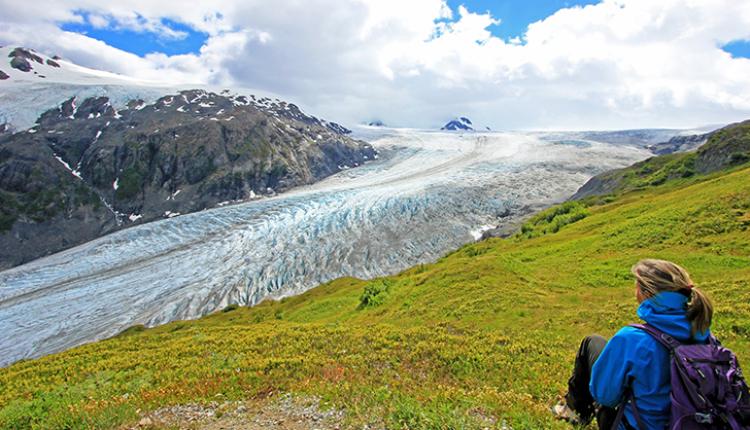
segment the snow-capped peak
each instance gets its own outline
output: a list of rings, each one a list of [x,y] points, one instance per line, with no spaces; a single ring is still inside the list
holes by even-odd
[[[455,131],[470,131],[474,130],[473,125],[471,120],[466,117],[462,116],[450,121],[443,126],[440,130]]]
[[[6,46],[0,48],[0,64],[0,88],[6,88],[8,84],[17,83],[38,83],[45,82],[94,85],[99,84],[114,84],[151,86],[161,84],[156,82],[146,81],[108,72],[88,68],[80,66],[56,56],[50,57],[29,48]]]

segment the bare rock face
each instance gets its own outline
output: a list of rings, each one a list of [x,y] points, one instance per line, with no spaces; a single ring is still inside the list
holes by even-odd
[[[29,61],[34,61],[40,64],[43,64],[43,58],[35,53],[32,49],[20,48],[16,48],[9,53],[9,57],[14,58],[21,58],[25,59]]]
[[[24,72],[28,72],[32,70],[31,64],[26,58],[20,57],[13,57],[10,63],[11,67]]]
[[[11,58],[10,65],[11,67],[24,72],[30,72],[33,68],[31,63],[36,62],[40,64],[44,63],[43,58],[38,55],[32,50],[18,47],[11,51],[7,57]],[[57,67],[59,67],[58,63]]]
[[[10,77],[6,73],[1,70],[0,71],[0,80],[6,80]]]
[[[118,112],[106,97],[94,97],[83,100],[70,99],[41,115],[32,129],[12,134],[0,133],[0,270],[85,242],[112,231],[136,224],[201,210],[229,201],[244,200],[277,193],[302,184],[308,184],[340,171],[342,166],[358,165],[374,158],[375,152],[370,145],[347,137],[343,127],[305,114],[295,105],[268,99],[214,94],[198,89],[162,97],[151,105],[136,99]]]
[[[659,143],[648,148],[657,155],[663,155],[678,152],[685,152],[694,150],[706,143],[713,133],[714,132],[695,135],[683,135],[675,136],[665,142]]]

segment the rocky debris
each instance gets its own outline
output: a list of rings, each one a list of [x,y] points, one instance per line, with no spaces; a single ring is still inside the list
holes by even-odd
[[[512,210],[508,208],[497,214],[498,224],[493,228],[483,231],[481,236],[477,241],[482,241],[491,238],[507,238],[518,232],[525,221],[535,213],[545,208],[540,205],[524,205]]]
[[[272,99],[216,94],[201,90],[190,90],[165,96],[150,104],[134,99],[123,108],[115,109],[107,97],[93,97],[81,100],[72,98],[42,114],[32,129],[0,136],[0,270],[79,244],[120,228],[222,205],[226,202],[244,201],[284,191],[296,186],[311,183],[338,172],[347,166],[357,166],[375,158],[375,151],[369,144],[346,137],[344,127],[305,114],[295,105]]]
[[[6,74],[6,73],[1,70],[0,71],[0,80],[5,80],[9,78],[10,76]]]
[[[191,404],[166,407],[142,416],[136,424],[124,427],[133,430],[148,428],[165,428],[219,430],[232,430],[247,429],[251,430],[268,429],[306,430],[320,429],[337,430],[345,427],[345,411],[338,409],[322,409],[319,397],[307,396],[295,397],[289,394],[279,396],[251,401],[213,402],[206,404]]]
[[[474,131],[472,121],[465,117],[460,117],[450,121],[443,126],[440,130],[451,131]]]

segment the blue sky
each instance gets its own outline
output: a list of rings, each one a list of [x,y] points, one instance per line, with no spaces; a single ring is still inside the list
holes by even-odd
[[[36,0],[37,7],[30,12],[28,2],[8,2],[0,20],[0,45],[31,47],[50,55],[57,54],[83,66],[108,71],[146,81],[217,86],[274,93],[322,117],[348,124],[378,118],[394,126],[435,127],[456,116],[466,116],[476,123],[498,129],[612,129],[658,127],[684,127],[736,121],[750,117],[750,83],[741,80],[750,73],[750,3],[733,0],[660,1],[630,0],[287,0],[275,1],[219,0],[186,4],[180,0],[139,1],[117,0],[93,3],[89,0]],[[477,38],[484,38],[489,20],[459,14],[462,7],[474,14],[489,13],[498,23],[488,28],[496,38],[508,41],[524,36],[530,23],[537,23],[535,41],[517,46],[492,40],[476,43]],[[454,12],[451,20],[462,25],[435,26],[442,1]],[[575,13],[560,14],[556,20],[545,19],[568,7],[582,7]]]
[[[582,0],[578,1],[564,0],[537,0],[533,1],[523,0],[448,0],[448,4],[454,12],[454,16],[458,16],[458,7],[463,4],[470,12],[481,13],[489,11],[494,18],[502,20],[500,24],[489,28],[492,34],[507,40],[524,34],[528,25],[551,15],[559,9],[575,6],[582,6],[599,3],[599,0]]]
[[[112,25],[98,28],[90,24],[87,12],[79,12],[84,19],[84,23],[64,23],[60,25],[61,29],[83,34],[106,43],[111,46],[133,53],[142,57],[149,53],[158,52],[169,55],[198,53],[209,36],[205,33],[196,31],[188,25],[169,19],[161,19],[161,25],[180,33],[183,37],[167,37],[162,34],[146,31],[137,31]],[[472,12],[479,13],[490,12],[493,17],[502,20],[500,24],[491,26],[489,29],[494,36],[507,40],[523,36],[529,24],[543,19],[564,8],[597,4],[600,0],[448,0],[447,2],[454,14],[454,19],[458,19],[458,8],[462,5]],[[735,58],[750,58],[750,41],[734,41],[721,47]]]
[[[118,28],[112,25],[101,28],[96,28],[89,23],[88,14],[81,11],[80,15],[85,19],[85,23],[65,23],[60,26],[63,30],[80,33],[104,42],[113,47],[142,56],[155,52],[160,52],[168,55],[185,54],[192,53],[197,54],[208,38],[207,34],[196,31],[189,26],[169,19],[162,19],[160,24],[174,31],[181,33],[183,37],[167,37],[162,34],[145,31],[136,31],[125,28]]]
[[[168,38],[152,32],[141,32],[110,26],[103,28],[96,28],[89,23],[87,13],[79,13],[84,19],[84,23],[65,23],[60,26],[64,30],[80,33],[105,42],[111,46],[142,56],[152,52],[161,52],[168,55],[198,53],[209,35],[194,30],[188,26],[171,20],[163,19],[162,24],[185,35],[183,39]],[[538,0],[534,1],[522,0],[448,0],[448,4],[454,13],[454,18],[458,20],[458,7],[463,4],[470,12],[481,13],[490,12],[495,19],[499,18],[502,22],[489,28],[493,35],[507,40],[524,34],[528,25],[551,15],[559,9],[579,5],[597,4],[600,0]]]
[[[738,58],[750,58],[750,41],[744,40],[739,41],[734,41],[728,44],[723,46],[722,49],[730,53],[733,57]]]

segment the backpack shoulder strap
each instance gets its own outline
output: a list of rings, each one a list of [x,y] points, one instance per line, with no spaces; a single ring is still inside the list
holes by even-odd
[[[646,332],[652,336],[656,340],[668,349],[668,350],[672,351],[676,348],[682,345],[682,343],[678,341],[673,337],[671,335],[667,334],[648,324],[631,324],[628,326],[640,329]]]

